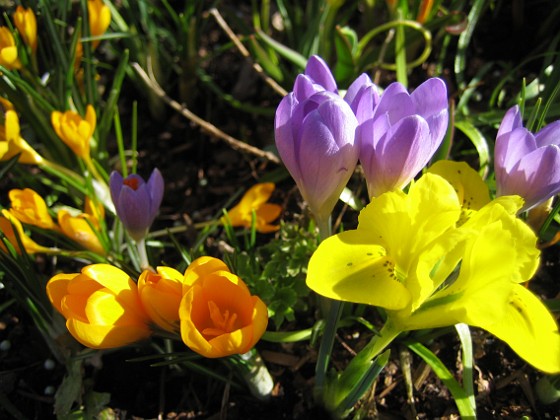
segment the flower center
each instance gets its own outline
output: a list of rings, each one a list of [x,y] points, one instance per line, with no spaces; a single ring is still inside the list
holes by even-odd
[[[138,188],[139,184],[139,180],[136,178],[128,178],[130,179],[125,179],[123,182],[123,184],[131,188],[136,191]]]
[[[221,334],[229,333],[236,328],[235,324],[237,320],[237,313],[232,313],[227,309],[223,312],[221,312],[219,307],[212,301],[208,301],[208,305],[210,316],[213,326],[208,328],[203,329],[202,332],[204,335],[213,337],[223,335]]]

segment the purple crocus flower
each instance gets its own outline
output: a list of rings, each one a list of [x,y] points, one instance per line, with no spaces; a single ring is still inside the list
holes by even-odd
[[[494,154],[495,160],[494,164],[498,196],[509,195],[519,195],[526,201],[521,211],[528,210],[547,200],[560,192],[560,120],[547,125],[534,135],[523,126],[520,110],[517,105],[508,110],[502,121],[497,135]]]
[[[300,101],[294,91],[284,97],[277,109],[275,119],[275,135],[276,145],[281,158],[295,181],[303,197],[309,206],[318,223],[326,223],[343,189],[354,171],[358,158],[358,149],[354,143],[357,120],[349,105],[338,94],[324,90],[315,93]]]
[[[158,168],[154,169],[147,182],[137,174],[133,174],[123,179],[122,175],[114,170],[111,174],[109,184],[111,197],[115,207],[117,215],[132,238],[136,241],[142,240],[146,235],[157,214],[162,201],[164,189],[164,180]]]
[[[364,170],[369,196],[374,197],[388,191],[403,188],[425,167],[441,143],[447,129],[448,118],[447,90],[444,82],[436,77],[423,82],[411,95],[401,83],[390,84],[377,101],[375,86],[364,86],[360,97],[353,100],[353,108],[361,112],[360,117],[361,123],[356,132],[356,138],[360,145],[360,161]],[[363,100],[374,107],[369,118],[368,113],[362,105]]]

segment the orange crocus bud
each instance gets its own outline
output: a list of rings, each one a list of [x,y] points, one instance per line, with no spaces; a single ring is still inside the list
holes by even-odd
[[[111,13],[109,7],[104,4],[102,0],[88,0],[88,9],[90,32],[91,36],[95,37],[103,35],[106,31],[110,23],[111,19]],[[94,49],[100,44],[100,40],[95,40],[92,44]]]
[[[229,271],[223,262],[209,257],[203,257],[201,261],[195,260],[187,270],[185,274],[185,281],[194,280],[182,298],[179,309],[180,326],[182,341],[194,351],[208,358],[216,358],[236,354],[244,354],[252,348],[265,332],[268,322],[268,315],[266,306],[259,297],[251,295],[249,290],[243,281],[237,276]]]
[[[157,274],[150,270],[143,271],[138,280],[138,292],[142,303],[149,316],[155,324],[161,328],[170,332],[179,332],[179,306],[182,296],[182,289],[184,277],[183,274],[173,268],[161,266],[157,268]]]
[[[39,227],[45,229],[52,229],[57,230],[58,228],[48,212],[48,208],[43,198],[32,189],[27,188],[22,190],[18,189],[13,189],[9,191],[9,197],[11,204],[10,213],[21,222]]]
[[[71,215],[67,210],[62,209],[58,211],[57,217],[60,228],[65,235],[85,248],[103,256],[106,252],[93,228],[98,228],[98,222],[94,218],[87,214],[83,213],[76,216]]]
[[[90,348],[101,349],[120,347],[148,338],[151,334],[148,317],[143,308],[138,295],[136,283],[123,271],[116,267],[106,264],[94,264],[82,268],[81,273],[65,274],[58,274],[50,279],[46,287],[47,294],[52,304],[66,319],[66,326],[73,337],[82,344]]]
[[[252,227],[253,211],[255,215],[255,226],[256,230],[262,233],[270,233],[278,230],[280,226],[269,224],[273,221],[278,218],[282,211],[282,207],[276,204],[268,203],[267,202],[275,188],[274,183],[260,183],[251,187],[244,195],[238,204],[227,213],[229,222],[232,226],[243,226],[248,228]],[[224,216],[221,223],[227,223],[227,220]]]
[[[18,58],[18,54],[17,47],[15,40],[9,28],[2,26],[0,29],[0,65],[4,66],[9,70],[17,69],[21,68],[21,64]]]
[[[90,140],[96,128],[96,112],[92,105],[87,105],[85,119],[80,116],[77,112],[71,111],[67,111],[63,113],[59,111],[52,112],[51,117],[51,122],[54,129],[60,139],[78,156],[85,160],[89,160],[90,148]]]
[[[13,20],[16,27],[21,37],[26,44],[30,47],[33,52],[35,52],[37,48],[37,24],[35,14],[31,8],[25,8],[19,5],[13,15]]]
[[[3,234],[16,250],[17,254],[21,254],[21,249],[16,238],[16,234],[28,254],[31,254],[43,252],[50,252],[54,249],[47,248],[40,245],[35,242],[27,235],[26,235],[20,222],[4,208],[1,212],[4,217],[0,217],[0,230]],[[7,253],[7,248],[1,239],[0,242],[0,250]]]

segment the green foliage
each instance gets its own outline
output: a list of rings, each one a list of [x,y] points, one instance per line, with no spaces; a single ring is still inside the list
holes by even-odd
[[[311,230],[302,228],[295,224],[282,223],[277,238],[260,247],[244,251],[239,250],[227,256],[233,271],[243,279],[254,293],[261,297],[268,307],[270,316],[274,323],[276,328],[280,329],[284,321],[294,322],[297,311],[304,311],[309,307],[306,298],[310,293],[305,283],[307,263],[311,255],[317,246],[317,235]]]

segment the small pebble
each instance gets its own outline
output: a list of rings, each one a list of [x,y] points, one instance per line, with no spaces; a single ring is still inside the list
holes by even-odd
[[[8,340],[4,340],[0,342],[0,350],[2,351],[6,351],[10,349],[11,347],[11,342]]]
[[[45,360],[44,365],[43,365],[45,370],[52,370],[54,369],[56,364],[55,363],[51,358]]]

